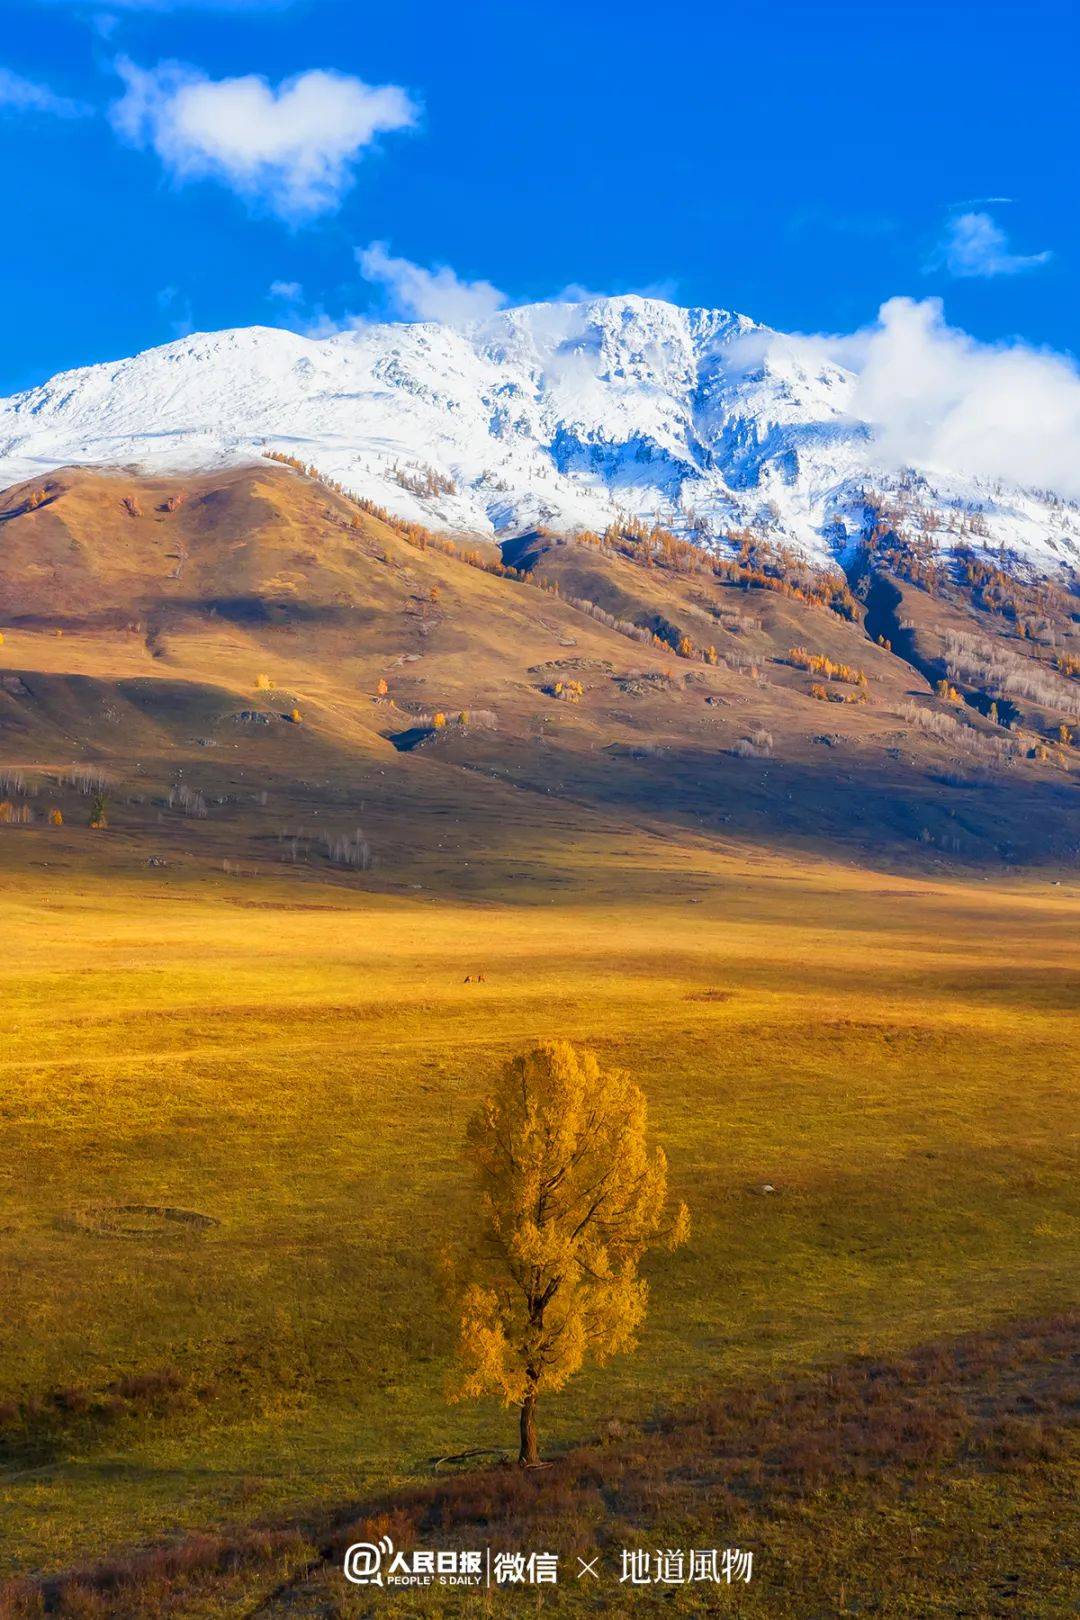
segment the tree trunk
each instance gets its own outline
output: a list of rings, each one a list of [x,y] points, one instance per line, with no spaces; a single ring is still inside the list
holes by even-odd
[[[536,1465],[539,1461],[535,1413],[537,1398],[535,1386],[530,1386],[522,1402],[520,1417],[520,1443],[519,1464],[524,1467]]]

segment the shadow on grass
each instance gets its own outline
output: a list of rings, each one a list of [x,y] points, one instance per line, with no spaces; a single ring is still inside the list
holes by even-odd
[[[342,1556],[349,1544],[391,1535],[397,1547],[475,1545],[553,1547],[568,1557],[581,1550],[602,1554],[672,1532],[702,1534],[708,1526],[738,1523],[743,1544],[759,1542],[787,1511],[812,1519],[837,1490],[852,1489],[898,1507],[940,1477],[1047,1479],[1066,1453],[1069,1429],[1080,1413],[1080,1312],[970,1334],[887,1358],[857,1358],[784,1384],[724,1390],[708,1401],[632,1430],[614,1424],[593,1443],[569,1448],[542,1471],[483,1466],[348,1506],[323,1509],[289,1522],[197,1535],[56,1575],[10,1582],[0,1589],[0,1618],[15,1620],[50,1614],[134,1620],[189,1611],[198,1593],[214,1594],[239,1574],[261,1590],[260,1615],[286,1614],[302,1594],[304,1615],[340,1614]],[[939,1612],[997,1613],[972,1591],[970,1609]],[[874,1613],[910,1613],[883,1602]],[[879,1571],[883,1595],[890,1571]]]

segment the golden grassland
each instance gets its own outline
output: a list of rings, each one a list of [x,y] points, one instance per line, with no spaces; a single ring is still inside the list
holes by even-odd
[[[7,1571],[54,1569],[195,1527],[232,1526],[400,1490],[428,1476],[433,1456],[512,1441],[513,1417],[493,1405],[449,1406],[444,1395],[452,1332],[437,1265],[469,1190],[457,1151],[468,1110],[502,1058],[532,1040],[553,1035],[587,1043],[637,1075],[696,1228],[690,1246],[652,1267],[652,1305],[638,1354],[580,1377],[542,1413],[541,1440],[555,1452],[614,1421],[631,1426],[732,1388],[786,1378],[853,1353],[892,1354],[937,1338],[1057,1311],[1074,1298],[1078,1264],[1076,886],[1016,876],[997,883],[926,880],[648,840],[603,859],[586,838],[559,854],[565,887],[533,885],[529,901],[410,898],[291,877],[77,869],[12,871],[4,880],[0,1113],[0,1399],[13,1440],[3,1458],[1,1542]],[[232,1613],[224,1580],[209,1613]],[[216,1224],[195,1224],[159,1211],[196,1212]]]

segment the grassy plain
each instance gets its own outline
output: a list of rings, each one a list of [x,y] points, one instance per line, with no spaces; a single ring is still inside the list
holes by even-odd
[[[428,900],[297,879],[23,869],[4,880],[3,1045],[0,1099],[0,1387],[14,1440],[4,1461],[2,1539],[8,1571],[54,1569],[191,1528],[241,1524],[391,1491],[428,1475],[432,1456],[511,1440],[512,1416],[493,1406],[448,1406],[443,1394],[451,1335],[436,1264],[468,1188],[456,1154],[467,1110],[503,1056],[552,1033],[588,1043],[638,1074],[696,1231],[689,1248],[658,1263],[640,1353],[578,1380],[543,1414],[542,1440],[556,1450],[615,1421],[631,1425],[728,1388],[779,1378],[858,1352],[878,1354],[1060,1308],[1073,1298],[1078,1267],[1076,887],[1017,877],[1002,883],[936,881],[648,842],[595,869],[586,839],[559,858],[571,889],[533,884],[529,902]],[[218,1224],[200,1226],[153,1212],[194,1211]]]

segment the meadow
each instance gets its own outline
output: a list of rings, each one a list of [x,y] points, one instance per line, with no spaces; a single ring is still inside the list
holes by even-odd
[[[476,1447],[512,1446],[514,1413],[445,1399],[453,1327],[438,1264],[470,1193],[458,1151],[467,1112],[502,1058],[537,1038],[568,1037],[631,1069],[646,1091],[675,1192],[694,1212],[691,1244],[650,1266],[651,1306],[638,1354],[581,1375],[541,1413],[541,1443],[553,1457],[603,1434],[635,1433],[741,1388],[776,1386],[857,1355],[881,1357],[1059,1312],[1074,1301],[1080,1233],[1075,1155],[1077,885],[1017,874],[988,880],[884,874],[837,863],[650,839],[599,855],[585,836],[545,869],[541,850],[528,892],[433,900],[295,873],[13,868],[4,879],[3,1042],[0,1100],[0,1380],[3,1573],[55,1571],[196,1530],[282,1523],[322,1506],[388,1501],[432,1478],[431,1459]],[[175,1613],[252,1614],[252,1588],[222,1581],[211,1604]],[[769,1611],[769,1546],[760,1559],[762,1614]]]

